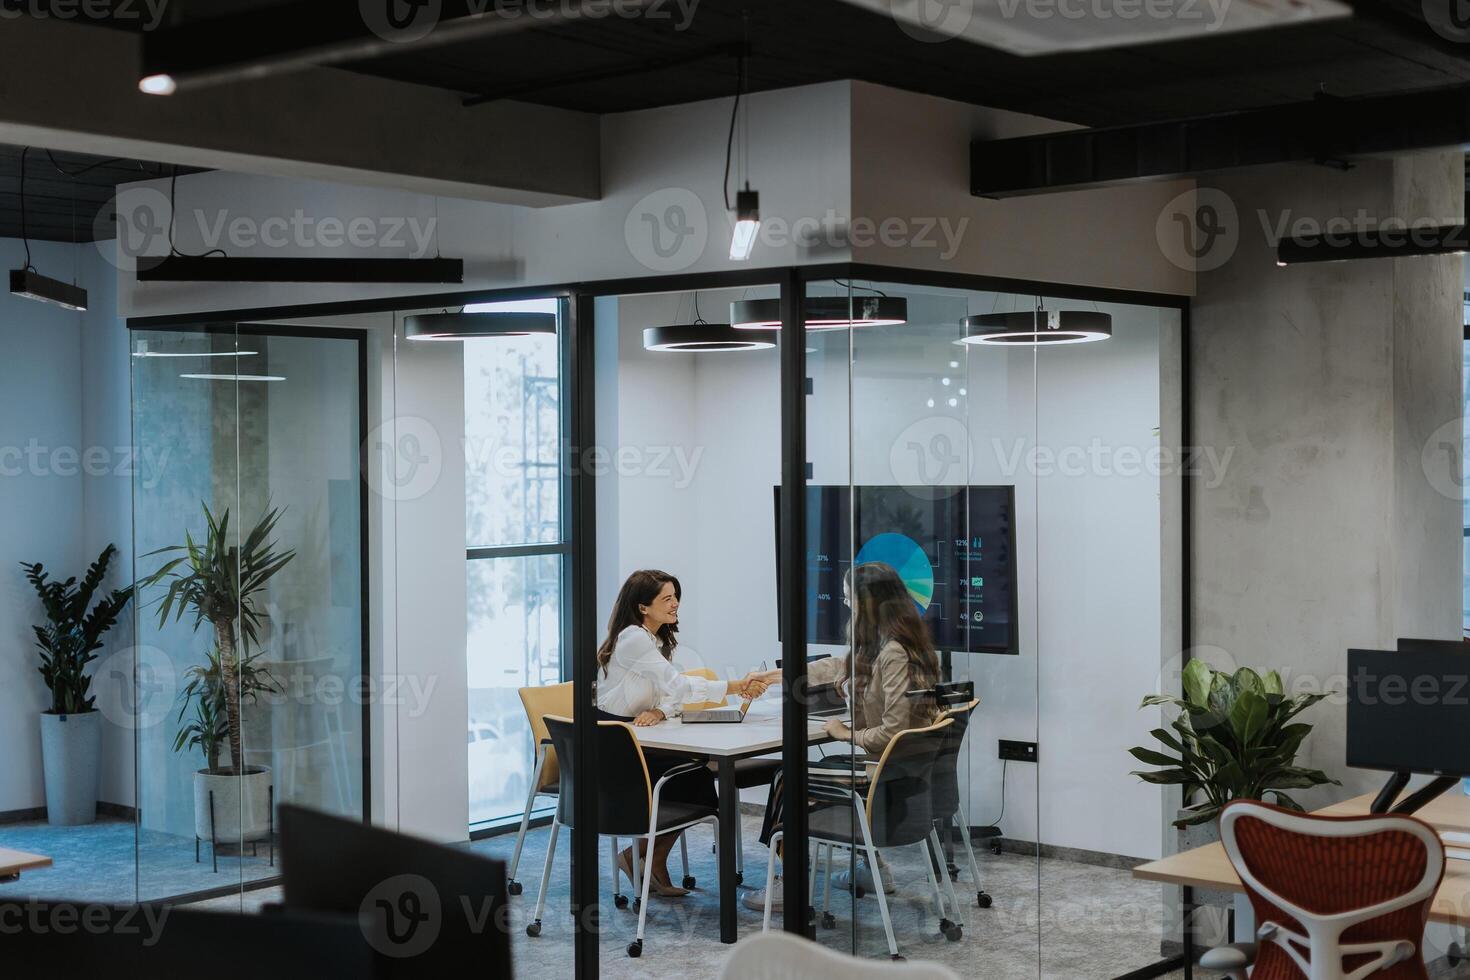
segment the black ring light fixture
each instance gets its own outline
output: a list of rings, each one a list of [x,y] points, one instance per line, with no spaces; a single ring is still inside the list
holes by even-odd
[[[907,304],[905,298],[874,295],[808,297],[805,303],[806,328],[813,331],[888,325],[901,325],[907,323]],[[778,299],[737,300],[731,304],[731,326],[737,330],[780,330],[781,322]]]
[[[1110,339],[1112,335],[1112,318],[1110,314],[1094,311],[1072,311],[1027,310],[999,313],[978,314],[965,317],[962,322],[967,335],[954,343],[970,345],[1028,345],[1032,346],[1088,343]]]
[[[659,352],[709,352],[762,350],[776,347],[777,334],[773,331],[735,330],[731,324],[702,322],[645,328],[643,333],[645,350]]]
[[[411,315],[404,318],[405,339],[417,341],[461,341],[480,338],[522,337],[537,334],[556,334],[557,314],[546,312],[487,311],[483,312],[447,312]]]

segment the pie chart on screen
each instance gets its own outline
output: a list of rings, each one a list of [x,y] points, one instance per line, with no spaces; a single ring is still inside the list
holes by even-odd
[[[927,609],[934,595],[933,568],[924,550],[912,539],[900,533],[889,532],[879,534],[868,540],[859,551],[855,558],[855,564],[879,562],[889,565],[896,570],[922,614]]]

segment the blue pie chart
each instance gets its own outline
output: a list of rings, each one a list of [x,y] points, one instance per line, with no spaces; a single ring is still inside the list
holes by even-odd
[[[855,557],[855,564],[879,562],[889,565],[896,570],[921,613],[926,610],[934,595],[934,583],[933,568],[926,553],[914,540],[900,533],[888,532],[876,535],[865,543]]]

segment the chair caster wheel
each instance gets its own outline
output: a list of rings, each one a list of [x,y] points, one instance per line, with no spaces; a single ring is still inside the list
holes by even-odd
[[[526,930],[527,936],[534,937],[540,936],[542,927],[539,919],[527,925]]]
[[[635,913],[639,911],[641,906],[641,898],[634,898],[631,904],[631,908]]]
[[[640,957],[643,949],[643,944],[642,940],[635,940],[627,946],[627,955],[631,958],[636,958]]]
[[[743,872],[736,872],[735,877],[735,881],[737,886],[744,883],[744,877]],[[687,887],[693,887],[692,886],[685,886]]]
[[[823,914],[821,921],[821,924],[824,929],[834,929],[836,924],[834,915],[829,912]]]
[[[627,896],[619,894],[614,895],[614,904],[617,909],[627,909],[629,902]]]
[[[895,962],[906,962],[906,957],[900,954],[891,954],[890,959]]]
[[[861,885],[853,884],[853,891],[855,898],[860,899],[866,896],[866,890]]]
[[[951,866],[948,870],[950,879],[952,881],[959,881],[959,869]]]
[[[990,847],[991,853],[996,856],[1000,856],[1002,853],[1002,847],[998,844],[991,844]]]
[[[941,931],[947,941],[952,942],[959,941],[963,935],[963,931],[961,926],[946,919],[942,919],[940,925]]]
[[[511,879],[507,884],[507,890],[509,895],[521,895],[523,892],[523,884],[517,880]]]
[[[685,875],[683,878],[681,883],[683,888],[688,889],[693,889],[696,887],[697,879],[691,875]]]
[[[977,906],[981,908],[988,908],[992,907],[993,901],[992,897],[987,893],[980,890],[977,894]]]

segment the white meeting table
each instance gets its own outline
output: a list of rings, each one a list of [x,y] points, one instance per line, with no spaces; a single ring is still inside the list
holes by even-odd
[[[779,698],[769,697],[756,700],[740,724],[684,724],[676,718],[652,726],[634,729],[640,744],[644,750],[707,757],[716,764],[718,781],[720,930],[721,943],[731,944],[737,942],[737,881],[734,873],[737,835],[741,833],[739,794],[735,779],[735,762],[780,751],[783,747],[781,705]],[[825,719],[815,718],[808,721],[809,746],[835,741],[824,732]]]

